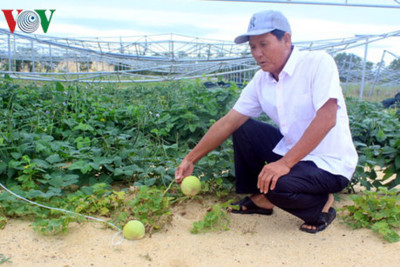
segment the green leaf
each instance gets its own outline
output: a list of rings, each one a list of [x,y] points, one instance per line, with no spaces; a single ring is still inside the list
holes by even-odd
[[[56,163],[62,161],[62,160],[58,154],[54,154],[46,158],[46,162],[47,161],[50,163]]]
[[[155,183],[157,179],[155,178],[149,178],[151,179],[146,179],[144,182],[145,185],[148,186],[153,186]]]
[[[32,160],[32,163],[36,164],[36,165],[38,168],[47,169],[51,167],[51,166],[47,161],[40,159],[35,158],[35,159]]]
[[[378,141],[384,141],[386,138],[386,136],[382,129],[380,128],[376,136],[377,136]]]
[[[62,92],[65,90],[63,85],[59,82],[58,81],[54,84],[57,85],[55,87],[57,91]]]
[[[135,165],[128,165],[130,166],[125,166],[121,168],[116,168],[114,171],[114,176],[118,176],[123,174],[124,175],[131,176],[137,171],[138,167]]]
[[[7,163],[5,162],[0,162],[0,174],[5,173],[7,169]]]
[[[192,133],[195,132],[195,131],[197,127],[197,125],[191,124],[189,124],[189,129]]]
[[[70,185],[75,184],[79,181],[79,177],[78,175],[70,174],[65,175],[64,173],[54,173],[51,175],[46,175],[45,178],[47,178],[49,182],[49,184],[55,188],[65,187]]]
[[[91,126],[87,124],[82,123],[78,123],[80,124],[76,126],[72,129],[74,130],[89,131],[94,131],[94,128]]]
[[[72,163],[68,168],[70,170],[79,170],[84,174],[93,169],[92,168],[90,165],[88,161],[84,160],[79,160],[77,161]]]
[[[398,233],[393,230],[388,230],[390,231],[385,232],[384,239],[392,243],[400,241],[400,237]]]
[[[40,152],[45,151],[48,149],[47,146],[44,145],[39,142],[37,142],[35,148],[36,152]]]
[[[93,162],[90,162],[90,167],[91,165],[93,169],[98,170],[99,170],[101,165],[109,164],[113,162],[113,160],[108,158],[99,157],[95,157],[94,159],[93,157]]]
[[[1,215],[0,216],[0,230],[4,229],[4,228],[6,225],[8,221],[7,218]],[[1,264],[3,260],[3,256],[1,253],[0,255],[0,264]]]
[[[400,170],[400,154],[395,157],[394,165],[396,169],[396,170]]]
[[[8,164],[8,167],[11,168],[19,168],[23,163],[19,161],[11,160],[10,160]]]
[[[54,137],[50,135],[43,134],[40,139],[42,141],[45,143],[48,143],[54,140]]]
[[[16,160],[20,159],[22,156],[22,154],[17,152],[12,152],[10,153],[12,157]]]

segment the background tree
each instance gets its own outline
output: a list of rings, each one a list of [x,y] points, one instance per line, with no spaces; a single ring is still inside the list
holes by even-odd
[[[357,81],[361,80],[361,71],[363,68],[363,58],[360,57],[352,53],[348,53],[342,52],[342,53],[335,54],[334,59],[338,67],[340,75],[340,79],[343,83],[349,77],[346,75],[350,75],[352,81]],[[368,61],[366,63],[366,70],[372,70],[374,65],[372,62]]]
[[[389,64],[388,68],[392,70],[400,70],[400,58],[396,59],[395,59]]]

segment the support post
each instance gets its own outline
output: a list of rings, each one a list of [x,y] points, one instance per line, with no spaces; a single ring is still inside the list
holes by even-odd
[[[11,72],[12,68],[11,53],[11,38],[9,33],[8,36],[8,71]]]
[[[32,67],[32,71],[34,74],[36,70],[35,69],[35,60],[34,51],[34,47],[33,40],[31,40],[31,53]]]
[[[366,38],[365,50],[363,64],[362,76],[360,90],[360,100],[362,100],[364,88],[365,80],[366,64],[368,52],[368,38]]]
[[[371,97],[374,89],[376,85],[378,78],[380,74],[380,71],[384,61],[383,62],[384,58],[385,55],[386,51],[386,50],[384,50],[384,52],[382,54],[381,60],[379,64],[378,68],[375,75],[374,81],[371,88],[369,92],[369,97]]]

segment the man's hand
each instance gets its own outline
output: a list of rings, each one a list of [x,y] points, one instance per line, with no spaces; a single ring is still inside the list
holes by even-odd
[[[250,118],[232,109],[224,116],[212,125],[205,135],[204,135],[200,141],[193,149],[183,160],[175,172],[175,180],[178,184],[182,182],[183,178],[191,175],[194,169],[194,164],[206,155],[211,151],[219,146],[224,141],[235,131]]]
[[[290,172],[290,168],[283,159],[271,163],[264,166],[261,172],[258,177],[258,183],[257,185],[260,190],[260,192],[265,194],[268,193],[269,189],[273,190],[274,189],[279,178],[289,173]]]
[[[192,174],[194,169],[194,164],[188,160],[184,159],[183,160],[176,170],[175,173],[175,181],[179,184],[181,183],[184,178]]]

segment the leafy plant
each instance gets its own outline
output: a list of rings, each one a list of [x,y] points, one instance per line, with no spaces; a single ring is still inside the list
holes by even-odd
[[[118,221],[122,222],[126,222],[133,219],[136,219],[140,221],[145,225],[147,233],[151,233],[155,230],[161,229],[165,224],[169,223],[172,217],[170,209],[170,205],[174,198],[166,194],[168,189],[164,191],[158,188],[154,187],[140,186],[135,191],[132,199],[126,202],[126,205],[122,209],[120,215],[119,213]]]
[[[96,86],[75,84],[47,83],[39,84],[19,83],[8,76],[0,80],[0,110],[3,115],[0,119],[0,182],[21,196],[42,204],[90,215],[101,215],[121,225],[134,216],[145,220],[149,229],[158,229],[169,220],[168,207],[172,201],[169,194],[163,195],[160,188],[165,187],[174,180],[174,171],[180,160],[195,144],[213,122],[228,111],[238,92],[237,87],[207,89],[200,81],[187,81],[128,86],[124,88],[107,85]],[[70,222],[83,219],[72,215],[27,204],[3,191],[0,194],[0,215],[5,218],[26,217],[34,220],[34,229],[47,234],[53,234],[66,231]],[[218,176],[218,184],[226,189],[233,181],[231,173],[233,168],[232,149],[229,144],[224,144],[196,167],[196,172],[201,173],[206,181]],[[139,186],[140,190],[133,192],[128,190],[116,191],[109,186],[117,184],[122,187],[132,185]]]
[[[4,229],[5,225],[6,227],[7,221],[8,221],[6,217],[2,216],[1,215],[0,213],[0,230]]]
[[[33,189],[61,195],[66,194],[71,185],[83,186],[104,182],[108,183],[117,182],[134,183],[138,185],[168,185],[173,179],[174,169],[188,149],[192,148],[213,122],[228,111],[238,94],[237,87],[207,89],[199,82],[190,82],[186,81],[145,85],[134,85],[127,88],[117,88],[110,86],[83,86],[76,84],[47,83],[42,86],[37,86],[32,84],[20,85],[13,79],[0,79],[0,108],[3,115],[0,119],[0,182],[9,185],[18,184],[26,190]],[[210,155],[210,159],[196,167],[200,173],[204,172],[208,176],[219,175],[223,170],[232,170],[232,149],[225,144],[215,151],[218,155]]]
[[[359,183],[368,190],[384,186],[390,189],[400,184],[400,156],[399,152],[400,142],[400,117],[398,112],[394,109],[384,109],[380,103],[373,103],[351,99],[347,99],[349,113],[350,125],[353,138],[359,157],[359,161],[354,175],[351,181],[350,187],[353,188],[355,184]],[[384,171],[384,176],[380,177],[376,171]]]
[[[193,228],[191,229],[191,233],[196,234],[208,232],[213,231],[219,231],[223,230],[225,231],[229,230],[229,226],[230,220],[227,213],[227,209],[229,208],[232,201],[231,200],[221,204],[216,204],[209,208],[203,219],[199,221],[193,223]]]
[[[85,214],[95,214],[103,216],[109,216],[116,210],[120,207],[123,206],[126,199],[126,193],[123,191],[118,191],[110,190],[109,185],[103,183],[99,183],[89,187],[84,187],[78,191],[73,194],[68,194],[66,201],[69,205],[65,208],[73,209],[75,212]]]
[[[62,233],[66,233],[68,229],[69,224],[73,222],[79,221],[83,221],[83,215],[82,217],[78,216],[65,215],[61,215],[61,216],[47,218],[43,216],[44,217],[37,217],[35,221],[33,223],[33,229],[45,235],[56,235]]]
[[[31,205],[3,192],[0,196],[2,203],[0,209],[0,213],[10,217],[29,216],[34,218],[33,229],[47,235],[53,235],[66,232],[71,222],[82,222],[86,220],[84,215],[99,216],[104,217],[121,228],[130,220],[137,219],[144,223],[149,233],[160,229],[171,220],[170,205],[176,198],[169,195],[167,191],[169,188],[164,191],[160,188],[143,186],[138,187],[133,191],[114,191],[110,190],[108,185],[102,183],[87,187],[83,187],[79,190],[64,197],[52,197],[48,199],[34,199],[44,205],[51,207],[59,207],[55,210]],[[0,216],[1,226],[5,225],[7,221],[6,217]],[[20,195],[24,192],[18,192]]]
[[[386,240],[390,242],[396,242],[400,240],[400,236],[396,230],[400,227],[400,196],[398,190],[394,188],[390,189],[390,190],[384,187],[379,187],[377,191],[367,191],[363,194],[350,196],[354,203],[353,205],[346,205],[340,210],[343,212],[342,217],[343,222],[354,229],[365,228],[371,229],[382,236]]]
[[[9,260],[12,258],[8,257],[7,257],[0,253],[0,264],[7,263],[13,263]]]

